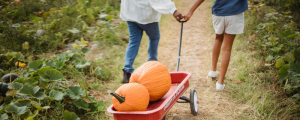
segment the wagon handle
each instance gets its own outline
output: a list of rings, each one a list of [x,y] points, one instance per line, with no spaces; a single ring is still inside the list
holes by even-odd
[[[176,72],[178,72],[179,68],[180,59],[181,49],[182,38],[183,24],[183,23],[188,21],[184,20],[180,20],[181,24],[180,38],[179,44],[179,48],[178,59]]]

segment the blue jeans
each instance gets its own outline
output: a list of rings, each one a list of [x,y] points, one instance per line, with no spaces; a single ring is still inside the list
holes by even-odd
[[[143,31],[145,31],[148,36],[149,40],[148,49],[148,61],[157,61],[157,57],[158,45],[160,37],[160,33],[159,26],[158,22],[151,23],[147,24],[141,24],[134,22],[127,21],[128,26],[129,30],[130,38],[125,55],[125,65],[123,69],[127,72],[131,73],[134,71],[133,64],[136,57],[138,53],[139,49],[139,48],[143,34]]]

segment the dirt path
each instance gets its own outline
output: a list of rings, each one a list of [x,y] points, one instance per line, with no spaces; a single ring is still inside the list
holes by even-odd
[[[183,35],[183,39],[181,53],[181,60],[180,64],[179,71],[187,71],[193,74],[190,80],[190,87],[185,93],[186,96],[189,96],[190,88],[194,88],[197,90],[199,102],[198,115],[194,116],[191,114],[189,104],[175,104],[169,112],[166,117],[166,119],[171,120],[185,120],[192,119],[196,120],[203,119],[222,119],[226,120],[235,119],[241,119],[239,112],[243,111],[248,106],[234,101],[228,97],[229,91],[219,92],[215,91],[215,84],[211,83],[207,83],[207,79],[206,76],[210,69],[211,63],[211,57],[212,47],[214,39],[214,32],[212,28],[211,15],[211,1],[207,0],[196,10],[190,21],[184,24]],[[166,65],[170,72],[175,72],[176,68],[178,52],[178,47],[180,32],[180,24],[171,17],[169,16],[162,21],[161,28],[161,37],[159,52],[159,61]],[[178,8],[181,12],[186,13],[195,1],[196,0],[179,0],[176,4]]]

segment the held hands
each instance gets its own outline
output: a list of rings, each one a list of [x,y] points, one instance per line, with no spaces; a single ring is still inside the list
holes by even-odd
[[[189,12],[184,15],[184,20],[187,21],[190,19],[193,13],[189,11]]]
[[[174,18],[178,21],[179,21],[185,16],[181,16],[183,15],[177,10],[174,10],[176,11],[173,13]]]

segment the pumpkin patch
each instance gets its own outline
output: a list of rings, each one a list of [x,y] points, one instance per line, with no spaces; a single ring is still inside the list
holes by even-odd
[[[168,70],[162,63],[155,61],[150,61],[145,63],[136,69],[131,76],[130,81],[130,83],[138,83],[144,85],[148,90],[150,97],[150,102],[156,101],[162,98],[169,90],[171,86],[171,78],[170,74]]]
[[[112,101],[115,109],[119,111],[144,111],[147,109],[149,102],[149,93],[147,89],[142,85],[137,83],[129,83],[123,85],[116,90],[116,92],[110,92],[110,93],[113,97],[112,96]]]

